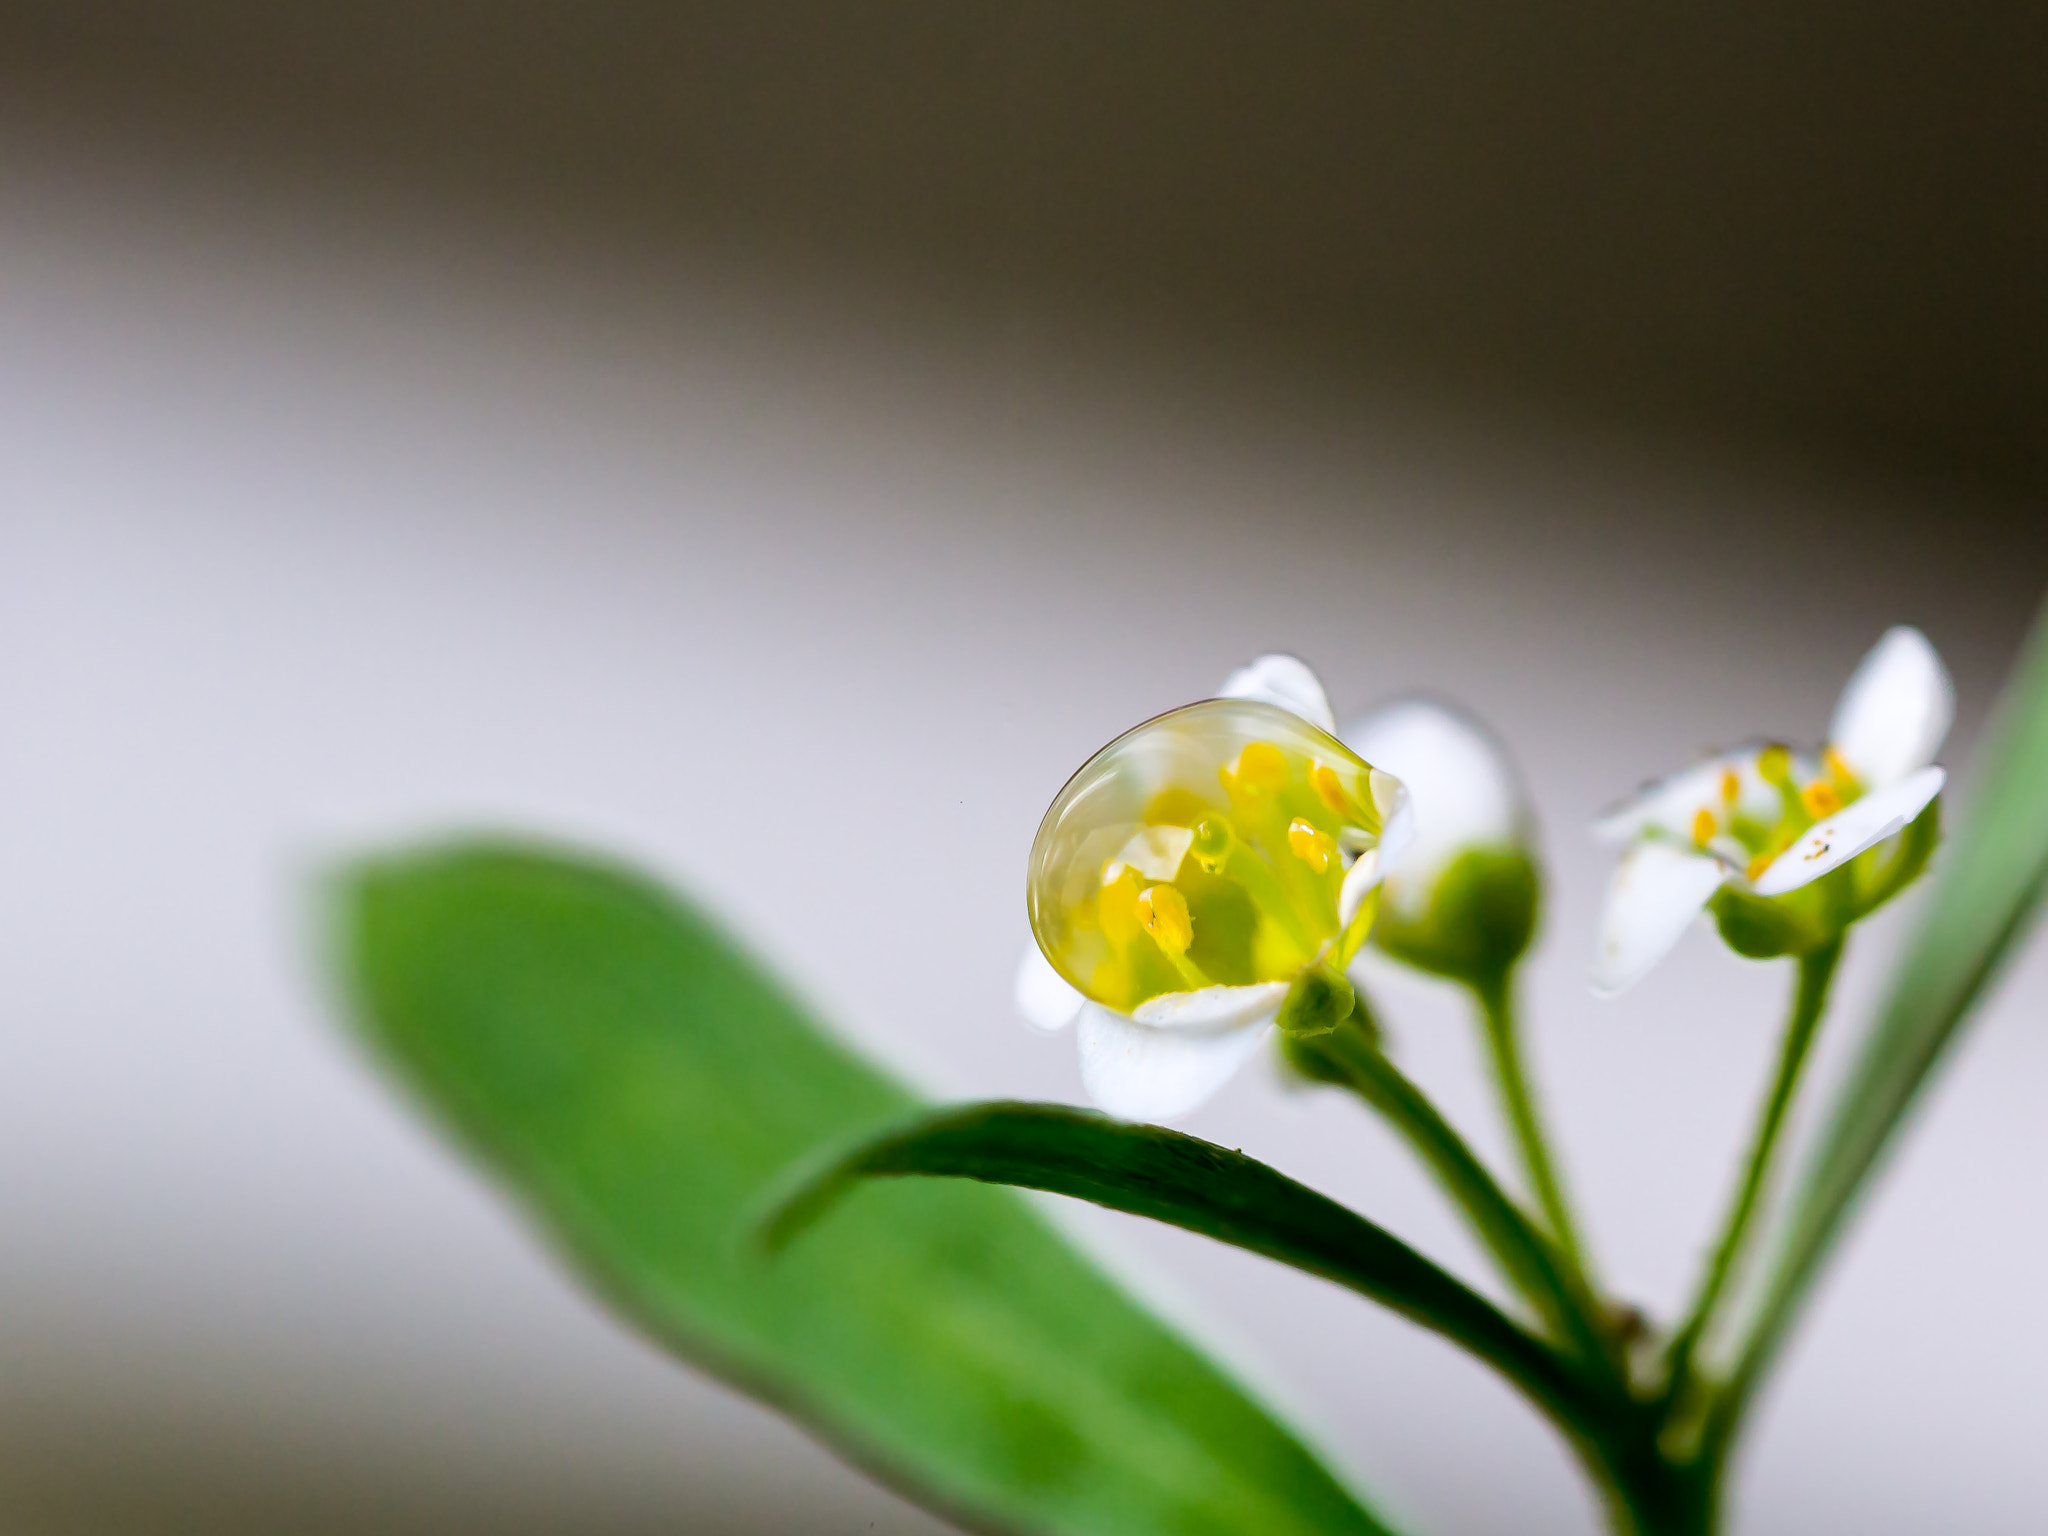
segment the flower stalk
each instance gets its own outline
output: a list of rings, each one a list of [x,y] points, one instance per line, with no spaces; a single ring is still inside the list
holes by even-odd
[[[1680,1443],[1699,1427],[1699,1415],[1694,1410],[1697,1351],[1717,1319],[1717,1313],[1752,1235],[1755,1215],[1772,1173],[1780,1138],[1822,1018],[1844,944],[1838,937],[1800,957],[1793,1005],[1785,1027],[1771,1090],[1760,1113],[1737,1189],[1687,1317],[1668,1349],[1666,1399],[1674,1414],[1675,1439]]]
[[[1524,1170],[1553,1240],[1579,1293],[1590,1298],[1594,1292],[1585,1251],[1541,1119],[1523,1060],[1513,999],[1512,974],[1504,970],[1495,976],[1478,978],[1471,986],[1478,1004],[1502,1109]]]
[[[1347,1087],[1400,1136],[1451,1199],[1504,1278],[1537,1310],[1554,1337],[1588,1368],[1611,1375],[1611,1354],[1597,1309],[1580,1281],[1565,1267],[1556,1248],[1529,1219],[1423,1091],[1381,1049],[1365,998],[1359,997],[1355,1016],[1325,1038],[1288,1042],[1289,1060],[1306,1076]]]

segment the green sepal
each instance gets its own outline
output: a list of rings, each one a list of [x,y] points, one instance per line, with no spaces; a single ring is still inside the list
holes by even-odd
[[[1356,999],[1355,989],[1343,972],[1325,962],[1304,969],[1294,980],[1278,1012],[1276,1021],[1284,1037],[1313,1037],[1329,1034],[1352,1013]]]
[[[1850,863],[1855,875],[1852,921],[1869,914],[1895,897],[1924,872],[1941,837],[1941,799],[1938,795],[1896,838],[1889,855],[1879,858],[1884,846],[1866,852]]]
[[[1876,910],[1911,884],[1925,869],[1940,838],[1939,797],[1899,834],[1806,886],[1777,897],[1764,897],[1731,882],[1718,890],[1708,904],[1724,940],[1736,953],[1755,960],[1803,955],[1838,937],[1849,925]]]
[[[1837,872],[1783,896],[1765,897],[1732,883],[1722,885],[1707,904],[1725,943],[1738,954],[1751,959],[1767,959],[1804,954],[1839,934],[1842,926]]]
[[[1482,984],[1507,973],[1528,948],[1536,929],[1541,900],[1541,873],[1530,854],[1519,848],[1486,848],[1466,851],[1444,868],[1420,916],[1404,917],[1397,902],[1384,902],[1371,939],[1387,955],[1425,972],[1470,984]]]

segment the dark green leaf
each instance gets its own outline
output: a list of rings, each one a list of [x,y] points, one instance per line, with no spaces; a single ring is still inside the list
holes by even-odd
[[[914,1175],[963,1178],[1055,1192],[1166,1223],[1252,1251],[1345,1285],[1456,1341],[1503,1372],[1541,1406],[1570,1423],[1595,1410],[1585,1384],[1550,1348],[1526,1333],[1482,1297],[1367,1219],[1242,1154],[1161,1127],[1129,1124],[1062,1106],[997,1102],[941,1111],[874,1139],[823,1166],[789,1192],[763,1222],[763,1244],[777,1250],[863,1179]]]
[[[888,1189],[783,1263],[770,1267],[742,1239],[771,1179],[822,1145],[900,1119],[916,1107],[912,1096],[830,1038],[725,936],[676,899],[628,873],[515,847],[469,846],[376,862],[353,872],[339,890],[340,963],[359,1030],[474,1152],[522,1198],[537,1223],[622,1315],[667,1347],[775,1404],[920,1501],[978,1528],[1114,1536],[1136,1533],[1370,1533],[1382,1530],[1292,1438],[1201,1355],[1142,1310],[1013,1195],[933,1184]]]
[[[2038,624],[2000,708],[1966,817],[1941,862],[1933,897],[1874,1026],[1838,1093],[1788,1208],[1785,1238],[1720,1414],[1721,1432],[1730,1432],[1743,1404],[1772,1357],[1854,1202],[1971,1009],[2029,927],[2048,883],[2048,617]]]

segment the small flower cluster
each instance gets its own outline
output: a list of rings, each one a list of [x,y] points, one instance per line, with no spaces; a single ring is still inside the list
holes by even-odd
[[[1529,803],[1504,751],[1482,726],[1444,703],[1414,697],[1393,703],[1340,732],[1322,684],[1297,657],[1268,654],[1230,676],[1217,697],[1146,721],[1091,757],[1053,800],[1032,849],[1027,892],[1034,939],[1017,974],[1016,1001],[1026,1020],[1048,1031],[1077,1024],[1083,1084],[1097,1105],[1126,1119],[1171,1119],[1209,1098],[1277,1029],[1302,1038],[1330,1031],[1352,1013],[1355,992],[1346,971],[1368,937],[1394,959],[1480,987],[1499,982],[1533,937],[1540,884]],[[1596,835],[1621,849],[1601,923],[1592,981],[1607,996],[1634,984],[1709,909],[1730,946],[1750,957],[1801,954],[1830,940],[1914,879],[1934,847],[1943,770],[1931,764],[1952,717],[1952,689],[1938,656],[1916,629],[1890,630],[1852,676],[1817,754],[1767,741],[1716,755],[1646,789],[1597,823]]]

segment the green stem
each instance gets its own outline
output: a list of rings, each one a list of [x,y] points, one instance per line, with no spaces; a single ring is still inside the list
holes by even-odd
[[[1507,1280],[1536,1307],[1555,1334],[1588,1366],[1603,1370],[1610,1362],[1610,1351],[1596,1311],[1561,1268],[1557,1252],[1502,1189],[1476,1155],[1420,1089],[1397,1068],[1373,1038],[1374,1030],[1355,1016],[1332,1033],[1311,1043],[1324,1062],[1405,1140],[1455,1202]],[[1367,1007],[1362,996],[1356,1005],[1363,1016]]]
[[[1679,1407],[1692,1384],[1697,1347],[1711,1326],[1751,1235],[1753,1219],[1770,1177],[1777,1145],[1820,1022],[1843,945],[1839,937],[1800,955],[1794,1001],[1785,1029],[1773,1085],[1757,1123],[1738,1188],[1692,1306],[1667,1355],[1667,1400]]]
[[[1527,1175],[1574,1286],[1586,1299],[1596,1295],[1581,1241],[1550,1152],[1521,1058],[1509,974],[1504,971],[1498,977],[1474,983],[1473,988],[1480,1006],[1502,1104]]]

